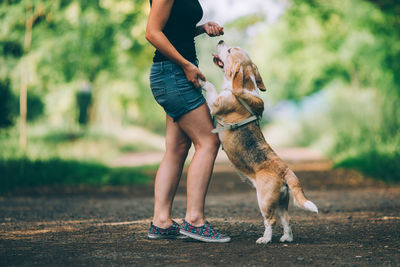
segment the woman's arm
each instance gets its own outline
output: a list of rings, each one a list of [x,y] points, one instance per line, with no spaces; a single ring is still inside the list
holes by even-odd
[[[197,67],[183,57],[170,42],[162,31],[169,17],[170,13],[174,0],[153,0],[152,5],[149,16],[146,29],[146,39],[157,49],[163,54],[176,63],[181,66],[185,73],[188,80],[194,84],[197,88],[200,87],[197,79],[199,78],[205,81],[206,80],[204,76]]]
[[[217,23],[213,22],[207,22],[206,24],[200,25],[196,27],[196,36],[201,34],[206,33],[211,37],[219,36],[224,34],[223,27],[219,26]]]

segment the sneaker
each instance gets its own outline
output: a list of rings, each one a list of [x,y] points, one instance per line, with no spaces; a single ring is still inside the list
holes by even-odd
[[[186,236],[205,242],[218,242],[223,243],[232,241],[230,240],[232,239],[228,236],[224,236],[223,234],[219,233],[215,230],[213,228],[209,222],[205,220],[205,224],[202,226],[197,227],[192,225],[183,219],[183,222],[180,228],[180,233]]]
[[[150,229],[149,227],[148,237],[151,239],[175,239],[188,238],[184,235],[180,234],[179,229],[180,231],[180,226],[174,220],[173,223],[170,227],[166,228],[162,228],[155,226],[151,221]]]

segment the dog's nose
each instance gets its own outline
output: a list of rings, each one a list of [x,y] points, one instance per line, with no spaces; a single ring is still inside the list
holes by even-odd
[[[223,44],[225,42],[222,40],[221,39],[218,43],[218,45]]]

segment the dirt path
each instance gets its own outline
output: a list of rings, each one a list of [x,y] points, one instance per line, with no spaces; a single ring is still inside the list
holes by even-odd
[[[316,216],[291,206],[291,222],[294,234],[294,243],[279,244],[280,228],[274,232],[272,244],[258,246],[254,241],[263,234],[263,226],[256,200],[255,191],[240,180],[226,162],[217,163],[207,199],[207,214],[214,227],[232,236],[232,242],[227,244],[207,244],[190,240],[169,240],[151,241],[146,239],[146,233],[152,213],[151,187],[120,190],[116,189],[111,193],[50,195],[29,197],[14,196],[0,199],[0,266],[22,265],[26,266],[83,265],[101,266],[106,265],[171,265],[207,265],[260,266],[269,264],[274,266],[297,265],[355,265],[364,266],[369,265],[400,266],[400,187],[384,185],[364,178],[356,172],[340,170],[330,170],[328,161],[292,161],[292,166],[304,184],[307,196],[317,204],[321,212]],[[185,179],[183,179],[176,198],[173,216],[178,219],[184,217],[185,199]]]

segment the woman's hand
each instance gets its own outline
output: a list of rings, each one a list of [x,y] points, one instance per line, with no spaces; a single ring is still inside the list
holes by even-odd
[[[211,37],[219,36],[224,34],[223,27],[219,26],[217,23],[213,22],[207,22],[206,24],[202,25],[202,27],[205,33]]]
[[[199,82],[198,81],[199,78],[204,81],[206,81],[206,79],[205,77],[195,65],[189,62],[187,62],[189,63],[183,66],[182,67],[188,80],[189,81],[193,83],[196,88],[199,88],[200,86]]]

